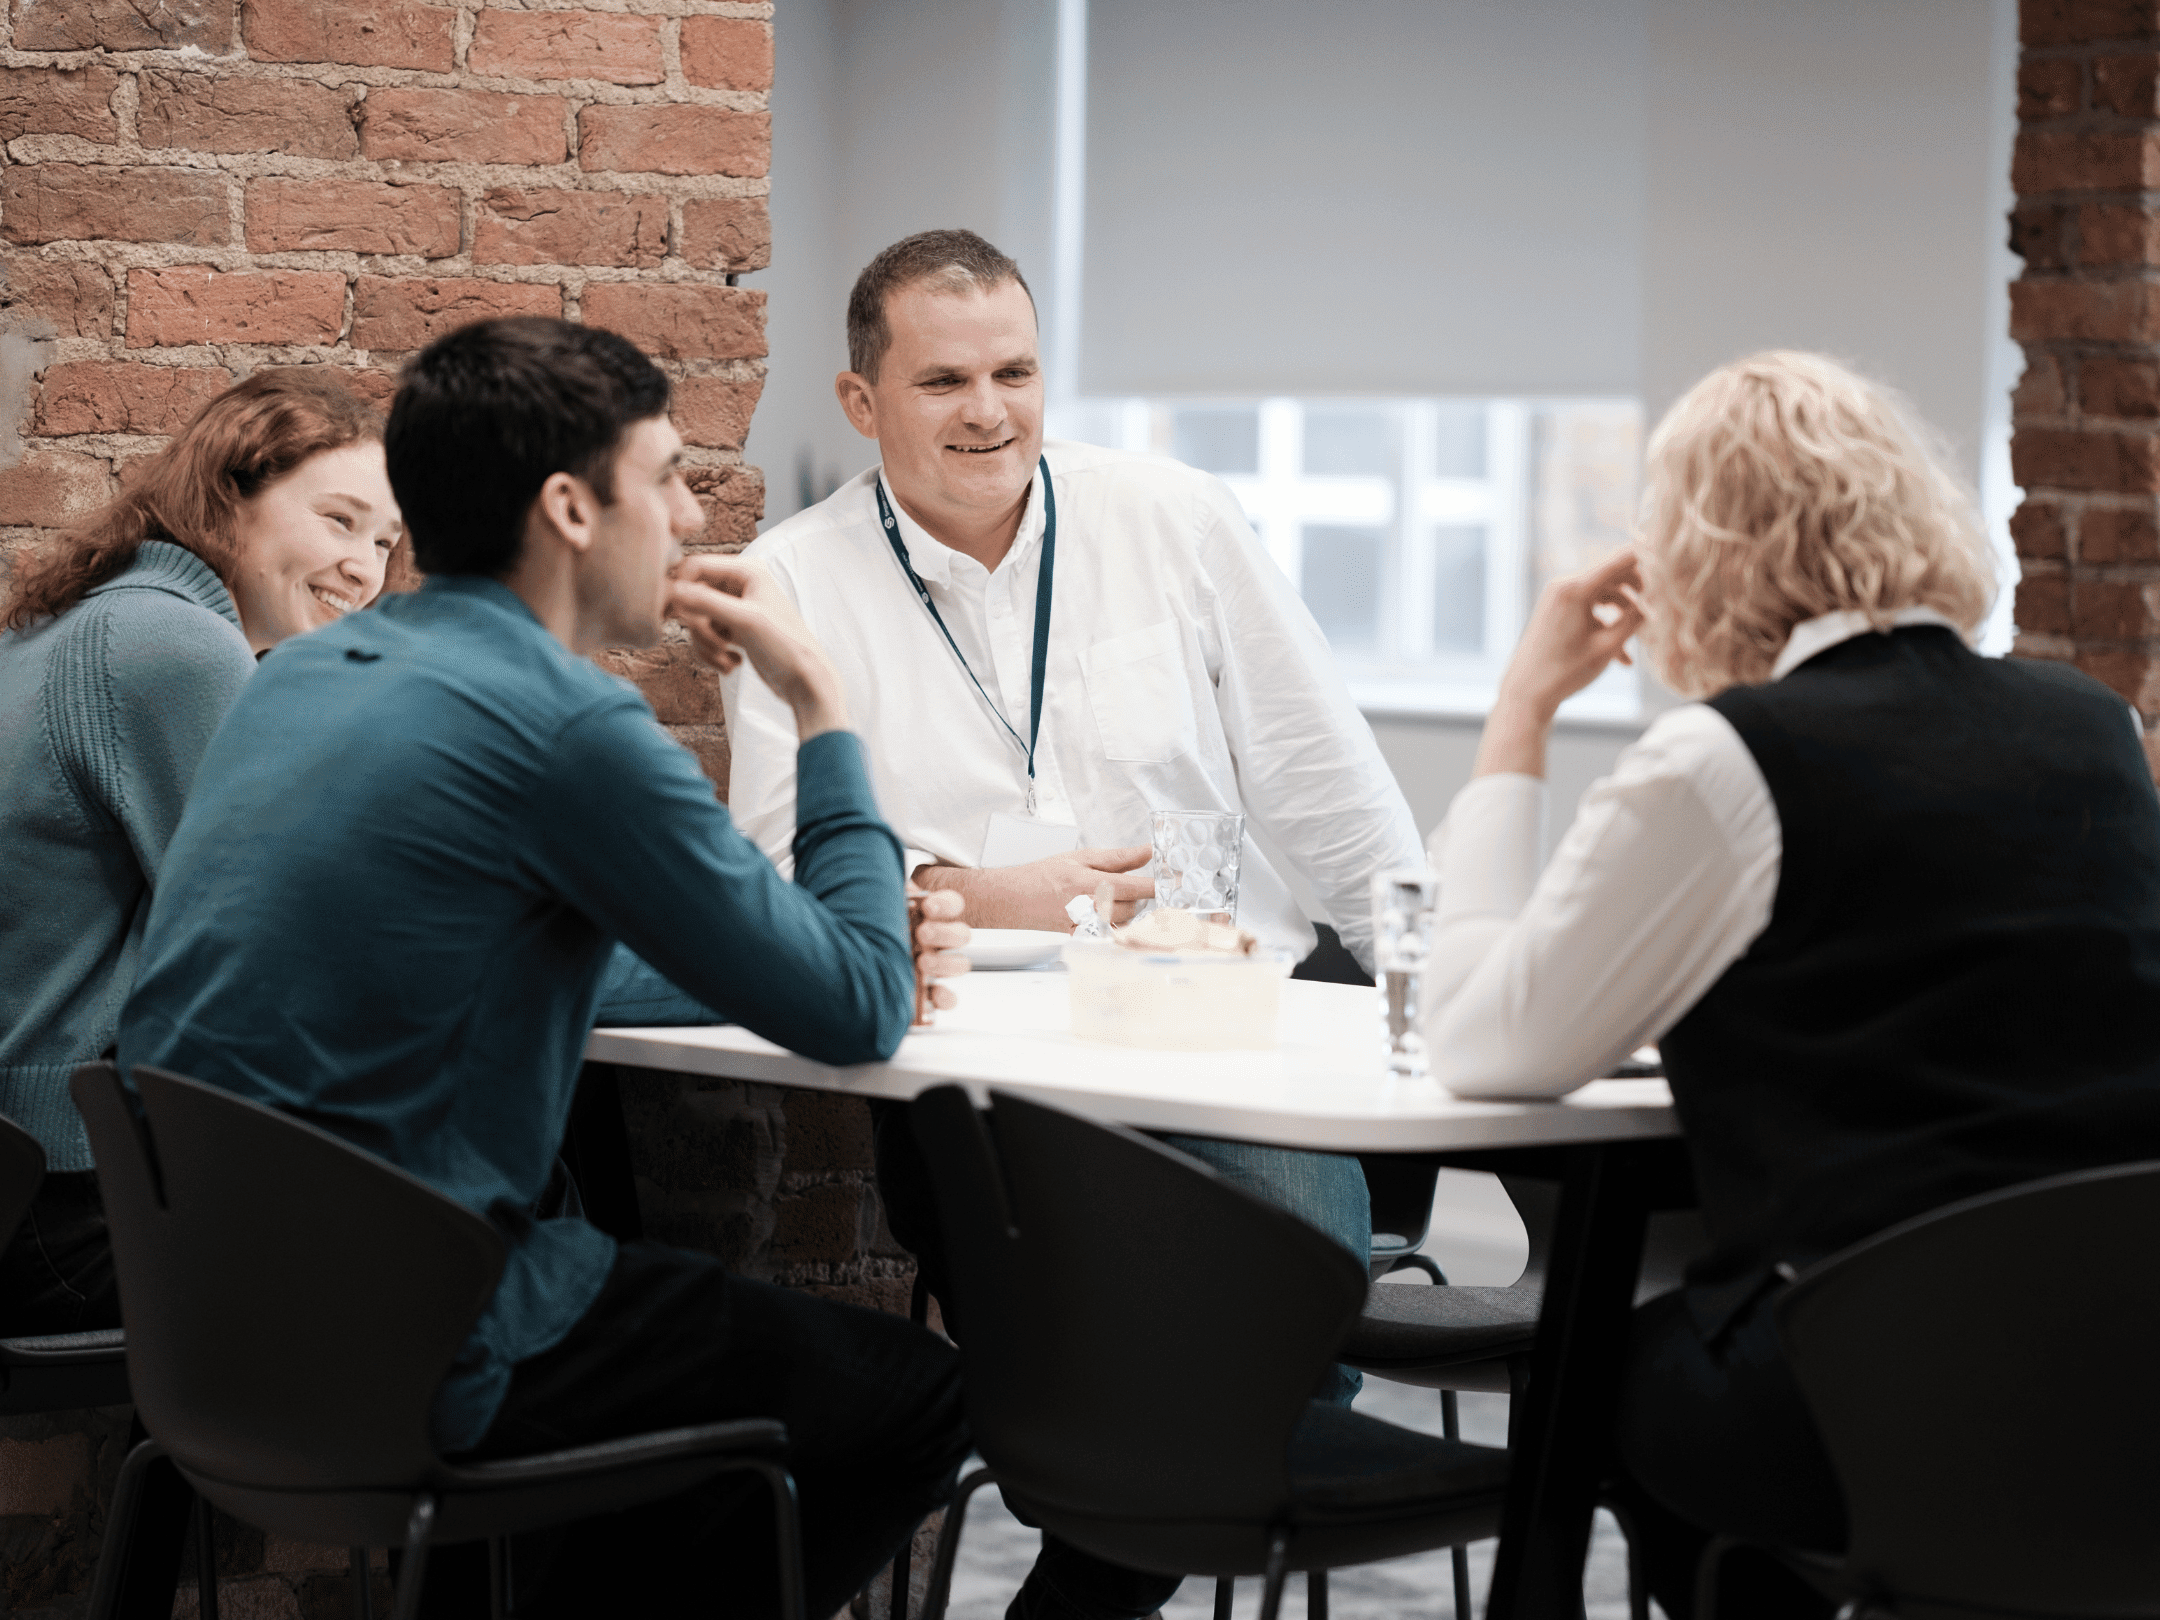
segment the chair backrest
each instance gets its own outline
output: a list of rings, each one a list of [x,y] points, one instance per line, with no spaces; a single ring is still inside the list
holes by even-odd
[[[1357,1154],[1370,1195],[1372,1229],[1377,1239],[1380,1234],[1391,1234],[1404,1240],[1405,1252],[1417,1250],[1428,1234],[1440,1168],[1436,1160],[1407,1155]]]
[[[1324,1370],[1363,1306],[1367,1267],[1314,1228],[1233,1188],[1205,1166],[1137,1134],[994,1091],[987,1120],[959,1087],[927,1091],[913,1103],[914,1131],[934,1177],[959,1319],[969,1420],[983,1457],[1023,1499],[1093,1518],[1270,1520],[1288,1504],[1286,1445]]]
[[[292,1490],[411,1486],[436,1463],[427,1420],[433,1395],[500,1276],[506,1245],[487,1221],[403,1171],[303,1121],[212,1087],[140,1065],[134,1071],[140,1110],[109,1063],[78,1068],[72,1091],[90,1134],[111,1232],[134,1397],[144,1424],[185,1469],[231,1483]]]
[[[1889,1596],[2024,1615],[2160,1615],[2160,1221],[2160,1162],[2059,1176],[1978,1197],[1899,1225],[1813,1266],[1777,1302],[1778,1323],[1793,1367],[1846,1496],[1851,1525],[1848,1567]]]
[[[45,1174],[46,1162],[42,1146],[33,1135],[10,1118],[0,1114],[0,1247],[10,1241],[32,1206]]]

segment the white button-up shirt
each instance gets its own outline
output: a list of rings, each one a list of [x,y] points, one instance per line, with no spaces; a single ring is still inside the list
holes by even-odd
[[[1037,818],[1072,830],[1080,848],[1149,844],[1152,810],[1236,810],[1309,881],[1354,955],[1370,965],[1370,875],[1424,859],[1412,817],[1309,612],[1253,534],[1235,498],[1219,480],[1163,458],[1050,442],[1057,527],[1052,623],[1036,766]],[[760,538],[748,552],[768,567],[840,669],[883,811],[917,863],[980,866],[993,813],[1025,814],[1026,755],[991,712],[910,586],[879,525],[872,470]],[[892,502],[908,557],[983,690],[1020,739],[1028,737],[1031,665],[1043,510],[1039,472],[1017,539],[994,571],[935,540]],[[794,823],[795,726],[791,714],[747,665],[722,683],[731,750],[730,809],[742,828],[786,871]],[[1316,939],[1283,877],[1249,835],[1243,856],[1239,919],[1267,944],[1307,953]]]
[[[1513,773],[1477,777],[1458,793],[1429,843],[1441,890],[1422,994],[1434,1077],[1467,1095],[1547,1097],[1565,1094],[1676,1024],[1769,925],[1781,873],[1782,831],[1774,800],[1753,755],[1728,721],[1706,704],[1687,704],[1663,713],[1584,797],[1573,823],[1541,874],[1538,857],[1546,788],[1543,779]],[[1874,628],[1865,614],[1841,611],[1796,625],[1772,670],[1774,681],[1826,650]],[[1957,626],[1932,608],[1897,612],[1893,624]]]

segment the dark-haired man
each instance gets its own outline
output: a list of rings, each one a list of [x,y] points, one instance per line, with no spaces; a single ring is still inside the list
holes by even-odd
[[[911,1018],[914,984],[897,842],[877,816],[838,678],[799,620],[754,567],[719,557],[676,563],[703,516],[682,478],[665,377],[622,338],[556,320],[487,322],[444,337],[412,362],[391,412],[385,450],[426,586],[280,649],[251,681],[209,749],[167,856],[118,1044],[122,1065],[152,1064],[294,1110],[488,1216],[510,1245],[506,1272],[435,1399],[432,1424],[442,1452],[486,1458],[752,1415],[785,1420],[802,1501],[812,1613],[840,1607],[945,1494],[966,1446],[951,1350],[914,1325],[728,1276],[710,1257],[609,1238],[579,1219],[536,1219],[614,940],[626,944],[682,992],[793,1048],[842,1064],[889,1055]],[[657,641],[667,612],[687,620],[724,664],[747,656],[793,716],[805,808],[790,885],[733,827],[690,757],[667,738],[638,694],[580,655]],[[728,1494],[694,1493],[559,1543],[548,1611],[671,1610],[723,1575],[750,1614],[774,1608],[769,1541]]]
[[[870,752],[880,803],[905,842],[916,882],[963,893],[976,926],[1066,930],[1068,902],[1109,882],[1121,918],[1155,891],[1147,872],[1151,810],[1242,812],[1315,887],[1349,951],[1369,969],[1371,875],[1425,861],[1412,817],[1312,618],[1218,479],[1165,459],[1042,440],[1043,390],[1033,301],[1016,263],[971,231],[941,230],[913,236],[882,251],[858,277],[847,312],[850,366],[835,385],[851,424],[877,443],[879,462],[819,505],[773,528],[751,548],[835,658]],[[1366,1255],[1371,1237],[1367,1189],[1356,1159],[1177,1136],[1173,1144]],[[741,673],[724,683],[732,754],[730,803],[743,829],[783,865],[802,805],[784,704],[760,680]],[[1145,1615],[1175,1586],[1116,1571],[1052,1544],[1014,1607],[1021,1620]],[[936,1219],[901,1114],[879,1119],[879,1177],[895,1232],[939,1282]],[[1271,946],[1311,953],[1316,934],[1267,854],[1247,843],[1238,918]],[[1347,1405],[1359,1377],[1338,1367],[1324,1393]]]

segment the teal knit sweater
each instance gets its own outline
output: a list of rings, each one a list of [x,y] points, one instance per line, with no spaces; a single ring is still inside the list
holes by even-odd
[[[0,1110],[37,1136],[54,1172],[91,1169],[89,1142],[66,1089],[73,1066],[95,1059],[115,1039],[121,1007],[133,981],[155,878],[199,761],[214,731],[255,667],[233,600],[210,566],[181,546],[149,541],[131,567],[63,614],[26,631],[0,633]]]

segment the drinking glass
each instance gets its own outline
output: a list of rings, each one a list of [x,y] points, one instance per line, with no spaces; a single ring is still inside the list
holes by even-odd
[[[1245,818],[1243,814],[1197,811],[1158,811],[1152,815],[1152,838],[1156,876],[1156,903],[1162,907],[1181,908],[1235,923]]]
[[[1375,967],[1386,1046],[1387,1068],[1391,1074],[1421,1079],[1428,1073],[1426,1047],[1419,1025],[1419,994],[1430,945],[1438,885],[1436,875],[1427,869],[1407,868],[1378,872],[1372,880]]]

